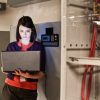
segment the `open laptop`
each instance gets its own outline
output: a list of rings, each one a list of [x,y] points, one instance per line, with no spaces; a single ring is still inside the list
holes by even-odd
[[[15,70],[15,69],[19,69],[23,71],[40,71],[40,51],[19,51],[21,52],[17,51],[19,52],[13,51],[14,52],[11,51],[9,52],[1,52],[1,61],[4,73],[5,72],[11,71],[11,72]]]

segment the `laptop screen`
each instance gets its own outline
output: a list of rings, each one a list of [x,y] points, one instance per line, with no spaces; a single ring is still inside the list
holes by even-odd
[[[17,51],[19,52],[13,51],[15,52],[9,51],[11,52],[1,52],[1,61],[3,69],[3,71],[14,71],[16,69],[20,69],[24,71],[40,71],[40,51],[19,51],[21,52]]]

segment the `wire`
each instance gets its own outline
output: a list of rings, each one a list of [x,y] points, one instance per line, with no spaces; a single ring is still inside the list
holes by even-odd
[[[93,66],[86,65],[85,71],[83,75],[82,82],[81,95],[81,100],[89,100],[91,90],[92,80]],[[96,24],[94,24],[93,29],[93,33],[91,41],[91,46],[89,54],[89,57],[94,57],[95,53],[96,43],[97,31]],[[88,87],[86,91],[86,97],[85,94],[85,86],[86,80],[86,76],[88,72],[88,71],[90,67],[90,71],[88,83]]]

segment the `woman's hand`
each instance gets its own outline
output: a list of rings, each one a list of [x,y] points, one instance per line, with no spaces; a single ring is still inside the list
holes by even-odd
[[[39,79],[43,77],[44,77],[44,73],[42,72],[38,72],[35,74],[29,74],[28,72],[24,72],[20,70],[15,70],[15,74],[14,72],[13,74],[27,78],[35,79]]]
[[[30,78],[30,74],[28,72],[24,72],[20,70],[14,70],[16,71],[12,74],[20,76],[27,78]]]

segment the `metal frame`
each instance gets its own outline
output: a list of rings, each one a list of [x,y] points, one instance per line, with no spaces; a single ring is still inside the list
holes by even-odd
[[[82,57],[83,58],[72,57],[69,59],[68,56],[67,57],[68,49],[69,49],[68,45],[66,45],[68,33],[67,32],[67,8],[68,0],[61,0],[61,85],[60,96],[60,100],[66,100],[66,96],[67,90],[66,92],[67,86],[67,81],[66,83],[67,79],[67,72],[68,64],[67,66],[66,62],[66,58],[70,60],[68,60],[67,62],[69,62],[75,65],[75,64],[84,65],[95,65],[100,66],[100,63],[97,62],[100,62],[100,59],[98,58],[94,58],[84,57],[86,58]],[[93,17],[91,16],[95,17],[93,16],[99,16],[99,14],[94,14],[90,15],[87,16]],[[82,49],[83,51],[83,48]]]
[[[70,58],[66,61],[69,63],[74,65],[89,65],[100,66],[100,58],[96,57],[68,57]],[[84,66],[84,67],[85,67],[86,66]]]
[[[67,36],[66,32],[67,28],[66,30],[67,27],[66,26],[67,22],[66,24],[67,20],[67,16],[66,11],[67,13],[66,9],[67,11],[67,0],[61,0],[61,83],[60,96],[60,100],[66,100],[66,71],[67,73],[66,66],[66,48],[67,50],[66,43],[66,36]]]

